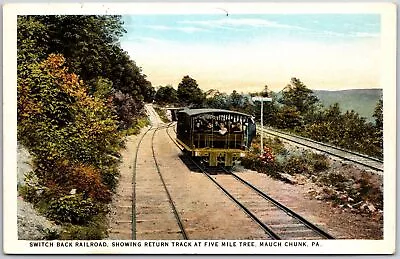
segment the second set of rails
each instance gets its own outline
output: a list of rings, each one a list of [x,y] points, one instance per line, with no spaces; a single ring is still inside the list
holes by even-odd
[[[295,136],[291,134],[274,129],[264,128],[263,130],[264,134],[270,135],[301,146],[324,153],[336,158],[358,164],[367,168],[375,170],[373,172],[381,175],[383,174],[384,168],[383,160],[373,157],[368,156],[360,153],[338,147],[325,143],[316,141],[308,138],[302,137],[297,135]]]

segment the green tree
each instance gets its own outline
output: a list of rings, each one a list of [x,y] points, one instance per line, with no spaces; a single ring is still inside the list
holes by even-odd
[[[17,16],[17,56],[18,66],[28,65],[35,62],[39,62],[47,56],[49,52],[49,45],[48,47],[49,35],[46,26],[39,21],[32,17],[26,16]],[[21,68],[18,72],[19,74],[24,72],[27,67]]]
[[[268,125],[278,127],[282,127],[282,121],[281,121],[284,116],[281,115],[283,114],[279,114],[280,118],[278,118],[279,108],[279,106],[277,102],[278,98],[277,94],[270,90],[269,89],[268,85],[265,85],[263,90],[260,92],[249,93],[252,97],[257,96],[268,97],[272,99],[270,102],[264,102],[263,105],[263,111],[264,125]],[[257,101],[255,102],[254,103],[254,111],[257,122],[258,121],[262,118],[260,118],[261,110],[261,103]]]
[[[66,59],[66,65],[75,73],[79,75],[83,80],[88,81],[93,79],[101,75],[108,74],[111,68],[110,66],[113,60],[116,60],[116,55],[120,54],[119,39],[125,32],[122,21],[120,16],[102,15],[46,15],[44,16],[30,16],[46,26],[49,37],[47,44],[50,53],[62,53]],[[113,79],[105,76],[113,81]]]
[[[36,164],[35,174],[41,179],[43,185],[49,188],[57,186],[61,194],[65,194],[75,187],[82,192],[88,191],[87,186],[82,188],[76,187],[84,185],[78,179],[89,181],[96,184],[102,194],[96,192],[95,196],[100,195],[99,199],[107,199],[111,197],[105,192],[105,184],[111,189],[115,183],[116,167],[116,161],[113,157],[118,151],[121,146],[120,136],[117,130],[117,123],[111,109],[104,103],[102,99],[90,96],[82,80],[77,75],[68,72],[68,68],[64,66],[65,60],[62,55],[51,55],[41,63],[34,63],[29,66],[26,74],[18,77],[18,88],[23,90],[18,101],[18,140],[27,147],[35,158]],[[77,166],[83,170],[76,171]]]
[[[79,75],[80,79],[84,80],[91,94],[96,91],[97,83],[103,79],[111,81],[114,95],[120,90],[134,104],[123,107],[115,107],[115,112],[122,112],[129,108],[142,110],[144,101],[153,101],[155,91],[140,68],[132,61],[127,53],[120,48],[119,39],[125,32],[121,16],[103,15],[53,15],[49,16],[18,16],[18,42],[19,64],[28,63],[33,60],[40,61],[52,53],[61,53],[66,59],[66,64],[73,73]],[[124,115],[128,114],[141,114],[135,109],[118,115],[120,122],[120,128],[131,127],[135,120]],[[121,105],[120,98],[114,102],[114,106]],[[116,95],[109,98],[116,99]],[[19,72],[24,73],[23,68]]]
[[[352,110],[341,113],[338,102],[323,111],[319,120],[306,125],[304,132],[306,136],[321,142],[327,142],[337,146],[343,147],[347,149],[353,150],[373,156],[380,157],[382,156],[382,150],[374,133],[375,130],[373,124],[368,122],[357,113]]]
[[[240,94],[235,90],[233,90],[229,97],[229,109],[235,111],[239,111],[242,107],[244,103],[243,96]]]
[[[155,95],[155,101],[160,104],[162,105],[167,104],[175,104],[179,102],[177,92],[171,85],[166,85],[168,86],[161,87],[158,89]]]
[[[375,119],[375,141],[374,141],[376,145],[383,149],[383,99],[381,98],[377,103],[375,108],[373,116]]]
[[[183,105],[187,105],[196,107],[200,107],[204,104],[205,98],[205,96],[201,89],[199,88],[197,83],[196,80],[187,75],[182,78],[182,80],[178,86],[177,94],[180,101]]]
[[[296,78],[292,78],[290,84],[286,86],[282,93],[282,97],[279,102],[287,106],[295,107],[301,114],[305,114],[309,111],[315,109],[315,104],[319,101],[317,97],[312,93],[314,92],[306,87],[300,80]]]
[[[291,106],[285,106],[278,110],[275,120],[275,125],[279,128],[288,128],[292,129],[301,126],[300,113],[295,107]]]
[[[313,93],[313,91],[307,88],[307,86],[303,84],[300,80],[296,78],[292,78],[290,84],[287,85],[282,92],[282,96],[279,100],[280,103],[286,106],[291,107],[295,109],[299,112],[299,121],[301,122],[299,126],[302,126],[306,124],[311,122],[314,118],[314,113],[317,107],[319,100]]]
[[[268,85],[265,85],[263,90],[260,94],[260,96],[265,97],[271,97],[270,94],[271,96],[271,91],[269,89]]]
[[[379,99],[377,103],[374,111],[373,116],[375,120],[375,125],[378,129],[383,130],[383,98]]]
[[[206,98],[206,106],[210,108],[221,109],[229,109],[229,97],[226,93],[222,93],[216,90],[208,91],[213,93],[214,94]]]

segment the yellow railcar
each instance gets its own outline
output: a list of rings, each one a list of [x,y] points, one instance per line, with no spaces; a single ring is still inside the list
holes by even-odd
[[[177,141],[193,156],[198,157],[202,157],[208,162],[209,166],[216,166],[220,164],[229,167],[233,165],[234,161],[243,156],[244,156],[255,134],[256,128],[254,120],[251,115],[233,111],[218,109],[185,109],[178,112],[177,133]]]

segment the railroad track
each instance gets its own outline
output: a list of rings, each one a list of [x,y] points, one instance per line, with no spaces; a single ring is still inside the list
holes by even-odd
[[[379,174],[382,175],[384,170],[384,166],[383,161],[377,158],[371,157],[366,155],[351,151],[328,144],[320,142],[299,136],[294,136],[290,134],[275,130],[263,128],[263,132],[268,134],[285,140],[302,146],[316,150],[347,161],[355,163],[374,170]]]
[[[169,207],[162,212],[167,214],[172,212],[176,222],[171,222],[171,228],[173,228],[176,223],[179,229],[176,232],[180,233],[181,239],[188,239],[188,236],[183,225],[173,200],[167,187],[161,172],[155,153],[154,144],[154,140],[156,133],[159,129],[164,128],[169,125],[153,125],[147,129],[147,130],[141,137],[138,142],[136,149],[136,153],[134,163],[134,167],[132,181],[133,185],[132,198],[132,239],[137,239],[137,226],[138,216],[137,218],[138,211],[137,204],[139,203],[137,193],[136,193],[138,178],[138,155],[141,151],[143,145],[143,141],[146,140],[151,146],[152,161],[142,161],[142,163],[146,163],[145,167],[149,168],[152,172],[152,178],[149,178],[151,173],[146,171],[146,176],[141,176],[147,178],[143,181],[148,184],[150,188],[155,188],[152,191],[154,195],[158,195],[167,196]],[[156,188],[157,187],[155,182],[157,177],[154,176],[154,167],[158,176],[158,177],[162,184],[162,188],[160,188]],[[164,194],[160,193],[162,189],[166,193]],[[145,204],[144,208],[147,208],[149,205]],[[159,196],[153,198],[159,199]],[[149,147],[143,147],[144,149]]]
[[[334,239],[331,235],[327,233],[301,216],[277,201],[264,192],[259,189],[236,174],[229,171],[222,167],[217,169],[223,172],[223,175],[214,175],[211,169],[201,164],[202,163],[188,157],[193,165],[198,169],[216,185],[255,222],[261,227],[270,238],[275,239],[284,239],[288,240],[293,239]],[[184,150],[170,134],[167,127],[167,134],[180,150]]]

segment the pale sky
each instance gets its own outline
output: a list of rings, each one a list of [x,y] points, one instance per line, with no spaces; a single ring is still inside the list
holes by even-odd
[[[170,84],[176,88],[183,76],[188,75],[195,79],[203,90],[214,89],[224,92],[230,92],[235,89],[240,92],[259,91],[267,84],[273,91],[279,91],[294,77],[300,78],[310,89],[325,89],[330,90],[364,88],[380,88],[380,58],[381,54],[380,37],[380,16],[375,14],[238,14],[226,16],[221,10],[221,14],[199,15],[135,15],[123,16],[127,33],[122,39],[121,46],[141,68],[155,87]]]

